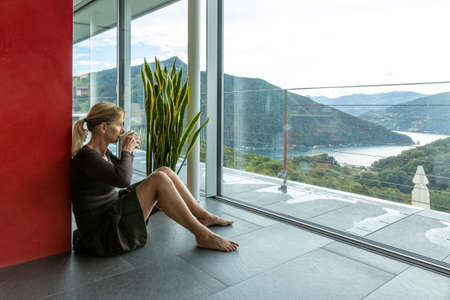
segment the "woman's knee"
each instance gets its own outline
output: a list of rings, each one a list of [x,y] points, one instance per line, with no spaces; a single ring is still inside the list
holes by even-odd
[[[155,171],[159,171],[164,173],[168,175],[174,172],[173,171],[173,170],[166,166],[163,166],[159,168]]]
[[[145,181],[148,183],[154,182],[158,184],[170,180],[170,179],[166,173],[158,169],[148,176]]]
[[[160,190],[164,188],[170,180],[170,179],[166,173],[158,171],[155,171],[144,179],[142,183],[137,188],[137,190],[141,190],[138,192],[146,195],[151,194],[157,194]]]

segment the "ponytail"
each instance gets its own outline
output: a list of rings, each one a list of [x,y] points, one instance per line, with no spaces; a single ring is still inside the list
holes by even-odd
[[[72,137],[72,147],[71,151],[72,153],[72,157],[74,157],[83,146],[83,144],[87,137],[88,131],[87,129],[83,128],[84,123],[86,119],[80,119],[74,123]]]

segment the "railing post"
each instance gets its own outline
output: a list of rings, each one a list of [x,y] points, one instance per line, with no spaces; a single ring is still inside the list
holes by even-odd
[[[429,183],[429,182],[425,174],[423,167],[419,165],[417,168],[416,173],[412,181],[415,185],[413,190],[412,193],[412,205],[421,207],[426,209],[430,209],[430,198],[429,191],[426,185]]]
[[[287,120],[287,89],[283,90],[284,98],[284,116],[282,129],[283,133],[283,170],[277,175],[284,180],[283,181],[283,182],[279,188],[279,190],[283,192],[283,193],[287,193],[287,137],[287,125],[288,127]]]

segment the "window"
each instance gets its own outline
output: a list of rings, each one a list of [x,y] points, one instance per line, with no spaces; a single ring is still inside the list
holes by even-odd
[[[450,22],[445,16],[450,6],[446,1],[421,2],[393,1],[246,1],[226,0],[224,4],[224,58],[223,195],[254,205],[406,250],[442,261],[446,260],[450,246],[437,232],[448,232],[448,214],[450,210],[450,158],[448,154],[450,147],[450,77],[448,56],[450,45],[444,37]]]

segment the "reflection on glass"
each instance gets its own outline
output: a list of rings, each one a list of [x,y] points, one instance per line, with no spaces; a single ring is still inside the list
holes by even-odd
[[[257,153],[263,153],[267,151],[274,153],[281,153],[282,149],[282,131],[283,95],[282,91],[263,91],[253,91],[244,89],[253,80],[247,80],[239,78],[232,79],[225,80],[224,107],[224,126],[223,130],[224,150],[224,166],[231,168],[265,174],[272,168],[250,163]],[[243,91],[232,91],[235,85],[244,87]]]
[[[102,102],[111,102],[116,103],[116,48],[117,30],[116,26],[117,10],[116,5],[118,1],[106,0],[101,0],[82,9],[74,14],[74,34],[73,57],[73,76],[72,97],[73,95],[72,118],[73,122],[84,116],[95,103]]]
[[[142,172],[146,173],[145,160],[145,153],[147,144],[144,90],[140,73],[145,58],[154,71],[154,58],[156,57],[160,60],[161,66],[170,68],[175,60],[177,61],[176,66],[178,70],[183,69],[184,78],[188,74],[187,59],[187,24],[188,20],[187,1],[183,0],[152,12],[135,19],[131,23],[131,120],[131,129],[139,133],[141,137],[141,148],[142,152],[134,163],[134,168]],[[201,41],[201,69],[205,70],[206,54],[204,50],[205,40],[205,17],[206,1],[202,0]],[[206,81],[206,76],[204,71],[201,71],[201,110],[206,111],[206,101],[205,97]],[[203,130],[200,136],[201,152],[201,161],[204,162],[205,152],[205,134]],[[131,10],[134,12],[142,8],[143,2],[136,0],[131,3]],[[204,189],[204,165],[202,162],[201,167],[202,171],[201,188]],[[184,166],[180,173],[181,178],[186,182],[186,169]],[[203,114],[201,122],[206,118]]]
[[[176,59],[178,69],[183,69],[183,73],[187,75],[187,10],[186,1],[180,1],[176,3],[144,15],[136,19],[131,22],[131,113],[131,129],[136,131],[141,137],[141,152],[142,159],[135,160],[134,165],[135,169],[144,173],[146,172],[145,157],[145,153],[147,145],[146,128],[145,103],[145,94],[140,72],[145,58],[153,70],[155,70],[154,63],[155,56],[160,60],[161,66],[170,68]],[[133,1],[131,5],[132,11],[139,9],[142,3],[139,1]]]

